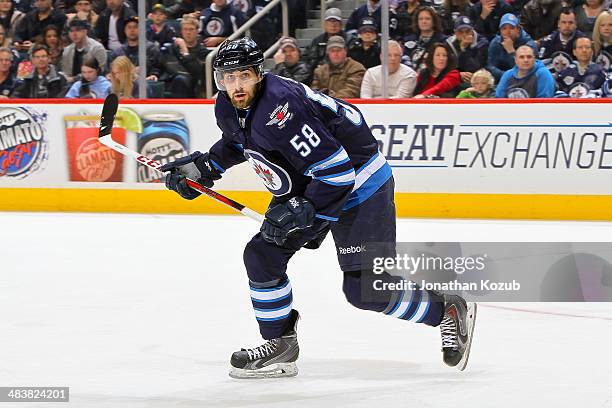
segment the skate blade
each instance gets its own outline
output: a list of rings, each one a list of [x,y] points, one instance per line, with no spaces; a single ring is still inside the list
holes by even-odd
[[[298,375],[297,363],[293,362],[291,363],[277,363],[260,369],[254,370],[242,369],[231,367],[229,374],[230,377],[236,379],[254,379],[275,378],[292,377]]]
[[[475,322],[477,311],[477,304],[472,302],[467,304],[467,317],[468,335],[468,339],[464,354],[462,358],[456,366],[459,371],[464,371],[467,365],[469,357],[472,342],[473,338],[473,334],[475,326]]]

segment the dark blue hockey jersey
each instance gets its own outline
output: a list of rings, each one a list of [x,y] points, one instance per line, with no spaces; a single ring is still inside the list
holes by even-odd
[[[203,38],[212,37],[228,37],[236,31],[241,26],[245,23],[246,19],[245,14],[231,4],[228,4],[220,10],[213,2],[210,7],[202,11],[201,18],[200,16],[202,30],[200,34]]]
[[[223,170],[247,160],[269,190],[275,197],[288,198],[295,196],[303,196],[312,202],[317,212],[316,217],[336,222],[342,210],[354,207],[365,201],[391,177],[391,169],[384,157],[378,150],[378,144],[359,110],[348,103],[314,91],[306,85],[270,74],[265,74],[263,80],[259,98],[245,115],[237,111],[223,92],[219,93],[215,108],[217,123],[223,133],[221,139],[210,148],[210,155],[216,166]]]
[[[585,97],[590,91],[599,90],[603,84],[606,78],[606,74],[602,67],[596,63],[591,63],[584,71],[580,70],[578,63],[576,62],[559,73],[557,80],[558,86],[560,90],[566,93],[571,97]]]

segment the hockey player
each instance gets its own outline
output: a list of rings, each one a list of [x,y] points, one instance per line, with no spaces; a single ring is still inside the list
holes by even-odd
[[[230,376],[237,378],[279,377],[296,375],[299,350],[296,331],[298,312],[292,308],[292,287],[286,272],[288,261],[302,247],[317,248],[330,230],[337,246],[339,263],[344,275],[343,290],[348,301],[358,308],[380,312],[402,319],[441,327],[443,355],[446,364],[463,370],[467,362],[476,312],[476,304],[468,304],[460,297],[422,290],[383,293],[384,301],[369,301],[361,297],[362,270],[373,267],[362,266],[361,254],[356,250],[371,242],[387,242],[395,249],[395,230],[394,181],[391,171],[360,111],[350,104],[319,93],[300,83],[262,72],[263,55],[255,42],[248,38],[223,42],[214,63],[216,85],[220,91],[214,111],[223,136],[205,153],[195,152],[162,167],[162,171],[170,171],[165,185],[187,199],[193,199],[200,194],[186,186],[185,177],[189,177],[210,188],[229,167],[248,161],[273,196],[260,231],[245,247],[244,260],[249,281],[251,298],[261,335],[266,341],[262,346],[238,351],[232,354]],[[397,278],[384,273],[381,278],[394,283]]]

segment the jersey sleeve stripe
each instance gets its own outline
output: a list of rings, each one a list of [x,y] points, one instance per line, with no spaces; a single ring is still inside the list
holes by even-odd
[[[326,216],[321,214],[317,214],[316,213],[315,218],[323,219],[324,220],[331,221],[333,222],[338,221],[339,218],[335,217]]]
[[[210,159],[210,161],[213,165],[218,170],[222,173],[226,172],[225,171],[225,169],[219,165],[219,164],[214,161],[215,160]]]
[[[325,159],[315,163],[308,167],[304,173],[304,175],[308,176],[312,176],[316,172],[324,169],[342,164],[350,161],[347,153],[343,147],[340,147],[337,151]]]

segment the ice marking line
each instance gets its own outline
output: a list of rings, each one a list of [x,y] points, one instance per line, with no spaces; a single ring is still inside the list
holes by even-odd
[[[520,308],[501,306],[492,305],[488,304],[480,304],[480,306],[487,308],[491,308],[505,310],[522,312],[529,313],[545,315],[550,315],[562,317],[569,317],[591,319],[604,320],[608,321],[612,321],[612,317],[580,315],[563,313],[534,310]]]

